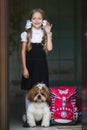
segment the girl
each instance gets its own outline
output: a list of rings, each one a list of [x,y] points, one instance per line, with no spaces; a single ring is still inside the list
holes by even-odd
[[[25,28],[27,30],[22,33],[21,34],[21,43],[22,41],[21,56],[23,72],[21,86],[22,89],[30,91],[29,90],[38,82],[42,82],[46,84],[49,88],[49,84],[48,67],[46,58],[46,54],[47,52],[52,50],[52,34],[51,30],[52,26],[51,24],[47,22],[48,21],[43,19],[45,19],[44,15],[44,11],[43,10],[38,8],[39,9],[34,9],[31,11],[29,21],[28,19]],[[26,102],[25,100],[26,106],[26,111],[27,109],[28,103],[29,103],[27,99],[27,93],[26,95]]]

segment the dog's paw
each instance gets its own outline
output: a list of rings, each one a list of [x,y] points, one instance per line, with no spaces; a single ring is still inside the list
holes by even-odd
[[[49,127],[49,125],[41,125],[41,127]]]
[[[36,124],[34,123],[29,123],[29,126],[32,127],[36,127]]]
[[[29,127],[33,127],[31,128],[36,127],[36,125],[32,125]]]
[[[40,125],[43,127],[49,127],[49,123],[47,122],[44,123],[44,122]]]

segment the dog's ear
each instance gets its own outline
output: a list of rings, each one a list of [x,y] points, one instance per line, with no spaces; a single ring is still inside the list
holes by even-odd
[[[48,87],[46,85],[44,88],[46,92],[47,96],[46,101],[49,105],[50,103],[50,91]]]
[[[50,104],[50,91],[48,91],[47,98],[47,103]],[[48,90],[49,90],[49,89],[48,88]]]
[[[33,95],[33,88],[29,90],[28,95],[28,100],[32,102],[34,98]]]

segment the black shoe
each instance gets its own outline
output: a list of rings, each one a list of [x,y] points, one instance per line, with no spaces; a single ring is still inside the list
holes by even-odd
[[[30,125],[26,122],[24,122],[23,125],[23,127],[28,128],[29,126]]]
[[[29,127],[29,124],[27,122],[27,118],[25,113],[22,118],[23,122],[23,127],[27,127],[25,128]]]

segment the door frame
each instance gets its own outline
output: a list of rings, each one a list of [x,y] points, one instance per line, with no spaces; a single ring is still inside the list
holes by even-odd
[[[8,104],[7,106],[8,100],[7,101],[8,94],[8,74],[7,76],[8,70],[8,56],[7,41],[8,41],[7,38],[7,1],[5,0],[0,0],[0,19],[1,17],[0,22],[0,130],[7,130],[8,128],[8,117],[7,119],[8,111]],[[85,5],[86,5],[87,1],[82,1],[82,25],[83,23],[82,28],[82,81],[83,85],[86,85],[87,84],[87,80],[85,79],[86,77],[87,71],[86,67],[87,69],[87,39],[84,34],[87,29],[86,22],[87,24],[87,18],[86,14],[87,10],[86,12],[87,9]]]
[[[0,19],[1,17],[0,22],[0,130],[7,130],[8,126],[7,115],[8,112],[6,111],[8,110],[7,107],[7,96],[8,98],[7,93],[7,83],[8,85],[7,80],[7,7],[6,0],[0,0]]]

